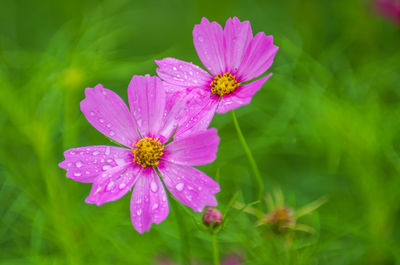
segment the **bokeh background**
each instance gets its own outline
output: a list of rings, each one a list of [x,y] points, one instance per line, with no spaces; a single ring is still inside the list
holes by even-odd
[[[330,196],[327,203],[300,221],[313,227],[316,233],[292,232],[290,245],[281,235],[270,234],[255,225],[257,218],[231,209],[233,220],[220,232],[219,243],[222,258],[233,254],[240,255],[246,264],[321,264],[325,265],[366,264],[387,265],[400,263],[400,29],[395,24],[377,15],[372,2],[359,0],[221,1],[204,0],[194,1],[128,1],[124,0],[82,1],[42,1],[0,0],[0,264],[171,264],[190,260],[195,264],[213,264],[210,236],[197,228],[195,220],[200,220],[201,214],[193,214],[178,203],[164,223],[153,226],[150,232],[140,235],[131,227],[129,211],[129,195],[117,201],[99,207],[83,203],[91,185],[71,181],[57,165],[63,158],[63,151],[73,147],[111,143],[86,121],[79,109],[79,103],[84,97],[84,89],[100,83],[126,98],[127,86],[133,74],[155,74],[154,58],[175,57],[201,65],[192,43],[192,28],[203,16],[223,24],[232,15],[252,22],[253,33],[263,31],[274,36],[274,41],[280,48],[270,72],[275,73],[249,105],[241,108],[236,112],[243,131],[262,173],[267,193],[281,187],[289,207],[298,208],[322,196]],[[217,161],[200,169],[215,177],[218,171],[222,192],[218,195],[219,209],[224,210],[234,193],[239,192],[236,200],[248,204],[256,200],[257,189],[250,166],[236,134],[230,113],[216,116],[211,126],[218,128],[221,141]]]

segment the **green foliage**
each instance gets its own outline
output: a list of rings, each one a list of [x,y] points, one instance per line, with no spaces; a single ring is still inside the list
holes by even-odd
[[[0,264],[153,264],[158,256],[177,261],[197,260],[204,264],[212,264],[212,247],[210,234],[199,228],[201,215],[175,203],[166,221],[153,227],[149,233],[140,236],[130,224],[129,195],[118,201],[98,207],[84,203],[91,186],[67,179],[57,164],[63,160],[63,150],[74,147],[98,144],[112,144],[89,124],[79,110],[79,102],[84,98],[84,88],[101,83],[126,98],[126,88],[133,74],[155,74],[154,58],[173,57],[200,64],[192,44],[191,28],[204,16],[223,24],[228,17],[237,16],[252,23],[253,32],[263,31],[273,36],[280,49],[271,70],[274,74],[250,104],[235,111],[244,135],[259,167],[267,192],[281,186],[288,206],[296,209],[328,194],[330,200],[315,212],[302,218],[302,222],[314,228],[316,233],[293,232],[290,244],[281,236],[269,233],[262,227],[256,227],[257,218],[231,207],[234,193],[240,203],[250,204],[258,198],[253,172],[236,134],[230,114],[215,116],[212,126],[218,128],[221,141],[217,161],[201,168],[214,178],[218,169],[222,191],[218,196],[220,211],[228,211],[228,221],[218,233],[220,257],[235,253],[243,256],[246,264],[297,265],[400,264],[400,118],[400,29],[374,16],[370,2],[338,0],[334,1],[210,1],[129,1],[125,0],[83,1],[27,1],[1,0],[0,13]]]

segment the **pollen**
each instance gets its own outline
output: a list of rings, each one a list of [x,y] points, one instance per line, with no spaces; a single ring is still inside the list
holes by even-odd
[[[219,74],[213,78],[215,79],[210,83],[212,93],[220,96],[221,97],[232,92],[241,84],[237,82],[237,81],[234,75],[231,75],[231,74],[227,72],[222,75],[220,74]]]
[[[133,161],[143,167],[152,166],[158,166],[160,157],[164,154],[163,151],[164,147],[158,139],[159,138],[144,137],[146,138],[141,139],[137,142],[133,144],[133,148],[131,149],[134,157]]]

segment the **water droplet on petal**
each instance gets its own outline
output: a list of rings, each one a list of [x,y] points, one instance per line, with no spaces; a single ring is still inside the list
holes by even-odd
[[[142,210],[140,209],[137,210],[137,215],[140,216],[142,212]]]
[[[109,190],[113,188],[115,184],[114,181],[111,181],[107,186],[107,190]]]
[[[184,187],[184,183],[178,183],[176,186],[176,188],[178,191],[182,191]]]
[[[153,192],[157,192],[158,188],[158,187],[155,181],[152,181],[151,184],[151,189]]]
[[[126,187],[126,184],[125,183],[121,183],[119,186],[120,189],[122,189]]]
[[[114,131],[110,131],[109,134],[110,136],[114,136],[115,134],[115,132]]]
[[[152,208],[152,210],[154,210],[158,208],[158,204],[156,203],[155,203]]]
[[[78,173],[74,173],[74,176],[78,177],[81,176],[81,173],[77,172]]]
[[[83,167],[82,166],[82,162],[81,161],[77,161],[75,164],[77,168]]]
[[[109,165],[105,165],[101,168],[104,170],[107,170],[111,168],[113,168]]]
[[[173,69],[175,71],[178,69],[174,66]]]
[[[100,123],[104,123],[104,119],[100,118],[99,121]]]
[[[99,150],[98,152],[97,150],[92,153],[94,155],[98,155],[99,154]]]
[[[91,116],[94,116],[95,114],[92,110],[90,113]]]
[[[110,153],[110,148],[108,145],[105,150],[105,155],[109,155]],[[111,132],[110,133],[111,135]]]
[[[204,41],[204,37],[200,35],[199,37],[198,35],[198,39],[201,43],[202,42]]]

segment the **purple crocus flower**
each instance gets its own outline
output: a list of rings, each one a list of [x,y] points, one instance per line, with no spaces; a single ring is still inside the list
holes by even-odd
[[[134,228],[140,233],[148,231],[152,223],[160,223],[166,218],[169,212],[168,200],[164,185],[174,197],[184,204],[196,211],[201,212],[205,206],[217,206],[215,195],[220,191],[219,184],[200,171],[192,167],[206,164],[215,160],[219,139],[216,129],[200,130],[191,130],[194,126],[188,126],[192,117],[188,116],[182,117],[180,105],[175,103],[173,98],[167,98],[162,81],[156,77],[148,76],[134,76],[128,87],[128,95],[130,110],[118,95],[100,85],[85,90],[86,97],[81,103],[81,109],[87,119],[97,130],[126,147],[104,146],[91,146],[68,149],[64,154],[66,159],[58,165],[67,170],[67,177],[80,182],[93,183],[90,194],[86,199],[86,203],[93,203],[99,206],[107,202],[118,200],[134,187],[131,200],[131,218]],[[183,125],[183,129],[175,129],[178,124]],[[172,141],[170,139],[174,131],[176,131]],[[176,119],[180,113],[181,121]],[[161,174],[161,180],[157,172]]]
[[[253,36],[251,27],[248,21],[241,22],[236,16],[233,19],[229,18],[226,23],[224,29],[216,22],[211,23],[205,18],[202,19],[200,24],[195,26],[193,32],[193,39],[195,48],[200,59],[210,73],[193,64],[172,58],[166,58],[156,62],[159,67],[156,72],[160,78],[169,83],[180,87],[179,90],[188,92],[194,90],[201,94],[203,100],[203,104],[209,104],[217,106],[216,112],[220,113],[224,113],[228,111],[250,103],[253,96],[261,87],[271,75],[271,74],[255,81],[252,81],[267,71],[272,64],[278,47],[274,45],[272,36],[267,36],[262,31]]]

